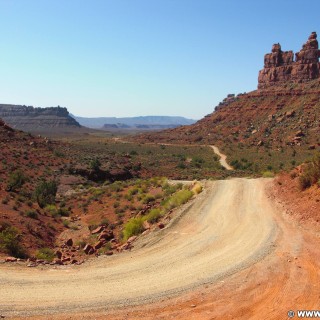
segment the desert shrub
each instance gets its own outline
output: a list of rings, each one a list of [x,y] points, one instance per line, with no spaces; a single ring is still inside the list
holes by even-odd
[[[137,194],[139,190],[137,190],[139,189],[135,187],[133,188],[128,191],[128,195],[132,196]]]
[[[100,221],[99,226],[108,226],[110,222],[109,221],[107,218],[104,218]]]
[[[200,168],[205,161],[201,158],[197,156],[196,156],[192,158],[192,163],[196,168]]]
[[[71,221],[65,219],[63,220],[62,221],[62,222],[64,226],[64,227],[69,228],[70,222]]]
[[[162,215],[162,211],[161,213],[160,209],[151,209],[147,215],[145,216],[145,220],[146,220],[151,223],[154,223],[158,221]]]
[[[105,254],[109,251],[111,250],[112,246],[110,242],[107,242],[103,247],[98,250],[98,253],[103,255],[104,254]]]
[[[77,247],[78,245],[80,248],[84,248],[86,244],[86,241],[82,240],[77,240],[79,241],[75,241],[77,242],[75,243]]]
[[[203,189],[201,184],[199,182],[195,182],[194,186],[192,187],[191,191],[196,195],[202,192],[202,188]]]
[[[47,205],[45,208],[45,209],[52,217],[56,217],[60,216],[58,214],[58,210],[56,206],[54,205]]]
[[[91,160],[89,164],[90,169],[94,171],[98,171],[100,170],[101,162],[100,163],[99,159],[95,158],[96,159]]]
[[[70,211],[66,208],[61,208],[61,207],[57,210],[57,214],[58,216],[67,217],[70,215]]]
[[[54,259],[55,255],[53,250],[49,248],[42,248],[36,251],[35,257],[38,259],[45,260],[50,262]]]
[[[89,230],[91,231],[95,229],[99,226],[98,224],[94,222],[90,222],[88,226]]]
[[[154,197],[156,198],[154,199],[159,199],[163,198],[163,193],[161,192],[157,192],[159,193],[156,193]]]
[[[1,224],[1,228],[2,230],[0,233],[0,250],[15,257],[22,258],[28,257],[27,256],[27,255],[19,240],[19,230],[7,224]]]
[[[177,168],[182,169],[186,169],[186,167],[185,163],[181,162],[179,164],[178,162]]]
[[[274,173],[271,171],[266,171],[262,173],[262,176],[265,178],[270,178],[274,177]]]
[[[132,201],[133,200],[133,196],[129,194],[126,194],[125,197],[125,199],[129,200],[127,201]]]
[[[0,201],[2,202],[0,203],[4,204],[8,204],[9,200],[9,197],[6,197]]]
[[[149,194],[147,194],[143,200],[143,203],[146,204],[150,203],[155,201],[155,197],[153,195]]]
[[[165,202],[164,207],[169,210],[179,206],[185,203],[193,196],[193,192],[189,190],[185,189],[183,189],[174,194]]]
[[[122,232],[123,240],[125,241],[131,237],[132,236],[141,234],[144,230],[143,223],[143,219],[142,217],[139,217],[135,218],[131,218],[124,226],[124,228]]]
[[[32,207],[33,203],[30,199],[29,201],[28,199],[27,204],[29,207]]]
[[[114,183],[110,185],[110,187],[111,191],[116,192],[122,191],[123,189],[121,184],[119,183],[121,182],[114,182]]]
[[[64,158],[65,156],[66,155],[62,152],[58,150],[54,150],[53,153],[55,157]]]
[[[47,181],[41,181],[37,186],[34,193],[34,196],[40,207],[42,208],[49,204],[54,204],[57,191],[57,183],[54,181],[45,182]]]
[[[177,190],[177,185],[172,185],[168,183],[166,183],[163,185],[163,189],[166,196],[168,196],[176,192]]]
[[[36,211],[32,210],[28,210],[27,212],[26,210],[25,216],[33,219],[37,219],[38,217],[38,213]]]
[[[14,191],[20,188],[27,180],[26,176],[25,176],[21,170],[16,170],[9,175],[7,186],[7,191]]]
[[[317,183],[320,179],[320,153],[317,153],[312,160],[307,163],[304,167],[303,173],[299,178],[299,184],[301,189],[303,190]]]

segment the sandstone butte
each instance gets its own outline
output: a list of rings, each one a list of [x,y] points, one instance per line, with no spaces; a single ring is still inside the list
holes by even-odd
[[[279,43],[272,46],[272,52],[264,55],[264,68],[259,71],[257,90],[246,93],[230,94],[214,108],[214,112],[210,113],[193,125],[184,126],[159,132],[142,134],[133,138],[135,141],[165,143],[213,144],[218,146],[227,153],[226,146],[237,148],[239,143],[249,147],[271,146],[275,148],[285,148],[295,146],[299,146],[296,152],[302,152],[309,148],[316,149],[320,147],[320,142],[318,138],[320,133],[320,103],[319,99],[320,93],[320,66],[319,59],[320,55],[316,32],[312,32],[300,51],[295,54],[291,51],[282,51]]]
[[[320,53],[318,46],[317,36],[316,32],[312,32],[307,41],[302,47],[302,49],[294,55],[292,51],[282,51],[279,43],[272,45],[272,52],[264,55],[264,68],[259,71],[258,84],[258,89],[266,89],[272,86],[290,82],[295,83],[300,83],[319,78],[320,76],[320,65],[319,61]]]

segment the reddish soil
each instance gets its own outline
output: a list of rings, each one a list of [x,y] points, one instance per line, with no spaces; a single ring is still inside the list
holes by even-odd
[[[291,216],[306,227],[309,226],[313,228],[318,231],[320,231],[320,187],[317,185],[313,185],[313,186],[302,191],[299,185],[299,177],[300,169],[296,167],[290,174],[284,173],[280,174],[276,179],[274,192],[278,195],[277,196],[286,207],[286,213]]]

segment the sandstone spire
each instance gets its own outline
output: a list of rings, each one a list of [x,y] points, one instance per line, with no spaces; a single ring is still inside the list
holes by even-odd
[[[320,66],[319,62],[320,52],[318,45],[317,36],[316,32],[312,32],[307,41],[299,52],[295,54],[295,62],[293,51],[282,51],[279,43],[273,45],[272,48],[271,53],[266,54],[264,58],[264,69],[259,71],[258,84],[258,89],[265,89],[273,86],[274,85],[289,82],[305,82],[320,77]]]

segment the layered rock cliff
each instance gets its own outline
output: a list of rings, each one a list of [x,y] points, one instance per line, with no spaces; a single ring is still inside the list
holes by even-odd
[[[80,124],[73,118],[69,114],[68,109],[60,107],[42,108],[35,108],[31,106],[17,105],[0,104],[0,116],[3,120],[14,128],[25,130],[53,129],[54,128],[56,129],[69,127],[72,128],[80,127]]]
[[[317,36],[316,32],[312,32],[307,41],[303,46],[301,50],[294,55],[292,51],[282,51],[281,46],[279,43],[272,45],[272,52],[265,55],[264,60],[264,69],[259,71],[258,84],[258,89],[267,89],[272,87],[272,86],[290,82],[293,83],[300,83],[309,81],[320,77],[320,65],[319,61],[320,53],[318,46]]]

